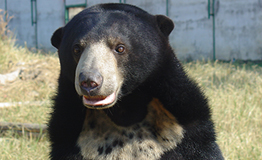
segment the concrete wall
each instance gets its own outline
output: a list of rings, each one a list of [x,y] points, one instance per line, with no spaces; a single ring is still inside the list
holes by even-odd
[[[217,13],[215,18],[216,38],[216,55],[217,59],[229,60],[233,58],[247,60],[247,59],[256,60],[262,60],[262,0],[216,0]],[[170,42],[179,58],[184,60],[187,59],[212,59],[213,55],[212,26],[212,17],[208,20],[207,5],[207,0],[185,0],[187,1],[177,0],[125,0],[126,3],[135,5],[153,14],[167,14],[175,22],[175,28],[170,37]],[[50,42],[50,38],[53,32],[59,27],[64,25],[64,0],[37,0],[37,40],[40,48],[55,51]],[[36,43],[35,34],[35,26],[31,26],[31,9],[30,0],[7,0],[7,11],[13,18],[9,24],[9,28],[16,33],[19,45],[24,45],[25,41],[28,47],[34,47]],[[114,2],[117,3],[121,0],[87,0],[87,5],[90,6],[100,3]],[[86,0],[66,0],[66,5],[79,4],[84,3]],[[0,8],[5,10],[5,0],[0,0]],[[168,5],[165,4],[168,1]]]
[[[222,59],[233,59],[231,58],[239,59],[243,59],[262,60],[262,0],[221,0],[219,10],[217,14],[216,20],[216,24],[217,54],[217,58]]]
[[[11,31],[13,31],[16,36],[18,45],[26,45],[31,48],[36,46],[36,40],[37,40],[39,48],[55,51],[55,49],[51,46],[50,42],[50,38],[53,32],[60,26],[64,25],[64,4],[62,0],[37,0],[37,32],[35,29],[35,25],[32,25],[31,20],[31,0],[7,0],[7,10],[8,14],[12,17],[8,26]],[[0,0],[0,9],[5,10],[5,0]],[[37,39],[35,38],[37,33]]]

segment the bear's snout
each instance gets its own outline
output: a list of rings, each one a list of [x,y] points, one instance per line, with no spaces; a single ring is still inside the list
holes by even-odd
[[[105,42],[101,41],[102,42],[94,43],[91,45],[86,47],[82,53],[78,62],[75,72],[75,88],[79,96],[82,96],[82,100],[84,105],[88,108],[95,109],[103,109],[111,107],[115,104],[119,96],[119,94],[123,80],[123,77],[121,73],[121,68],[118,67],[117,60],[114,54]]]
[[[79,82],[81,90],[85,96],[86,95],[93,96],[97,94],[95,92],[100,89],[103,82],[103,78],[99,72],[97,71],[91,71],[89,72],[81,72],[79,75]]]

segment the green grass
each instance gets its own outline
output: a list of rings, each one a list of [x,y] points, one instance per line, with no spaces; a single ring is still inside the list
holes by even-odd
[[[232,63],[204,61],[197,61],[184,63],[185,68],[191,77],[193,77],[200,85],[209,99],[209,103],[213,112],[213,119],[215,123],[218,139],[218,143],[223,153],[225,159],[232,160],[262,159],[262,96],[262,72],[261,63],[244,63],[240,62]],[[59,63],[56,54],[46,54],[41,52],[35,53],[30,52],[28,49],[14,46],[13,40],[2,36],[0,31],[0,74],[11,72],[19,67],[25,67],[25,73],[29,73],[35,70],[40,70],[41,74],[36,79],[19,79],[15,82],[4,85],[0,85],[0,102],[37,101],[49,101],[54,94],[57,84],[56,80],[59,72]],[[37,137],[29,136],[29,138],[26,134],[18,135],[10,130],[8,133],[0,134],[0,160],[6,160],[15,159],[19,160],[30,159],[34,160],[39,159],[48,159],[49,145],[46,135]],[[0,121],[11,122],[36,123],[43,124],[48,121],[50,109],[50,103],[40,106],[25,105],[6,108],[0,108]]]

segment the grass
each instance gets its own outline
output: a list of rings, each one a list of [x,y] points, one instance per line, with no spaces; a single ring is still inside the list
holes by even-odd
[[[232,63],[204,61],[197,61],[184,63],[185,68],[191,77],[192,77],[198,82],[205,92],[209,99],[209,102],[213,112],[213,119],[215,123],[218,139],[218,143],[223,153],[225,159],[232,160],[238,159],[242,160],[251,159],[262,159],[262,97],[262,71],[261,64],[236,62]],[[0,85],[0,102],[35,101],[47,101],[53,96],[57,85],[56,81],[59,70],[59,63],[56,54],[46,54],[41,52],[35,53],[31,52],[26,48],[16,47],[12,38],[0,36],[0,74],[7,73],[12,71],[20,67],[24,67],[25,75],[37,70],[41,72],[37,77],[25,78],[26,76],[19,79],[12,83],[4,85]],[[11,131],[4,134],[0,134],[0,154],[1,160],[18,159],[48,159],[49,143],[46,136],[32,137],[24,135],[18,135]],[[13,122],[36,123],[42,124],[46,123],[49,117],[50,107],[48,103],[42,106],[23,105],[6,108],[0,108],[0,121]]]
[[[8,73],[20,68],[22,72],[19,77],[15,82],[2,85],[0,83],[0,102],[14,102],[37,101],[49,101],[54,94],[57,83],[57,79],[59,71],[59,63],[56,54],[47,53],[47,54],[37,50],[37,54],[32,52],[26,48],[14,46],[15,39],[6,27],[7,23],[4,20],[2,11],[0,9],[0,74]],[[26,134],[18,134],[12,131],[5,133],[0,133],[0,160],[7,160],[11,159],[22,160],[26,159],[31,160],[37,160],[48,159],[49,145],[46,135],[33,136],[29,136]],[[45,124],[48,120],[50,109],[50,103],[46,103],[42,106],[24,105],[5,108],[0,108],[0,122],[13,122],[32,123]]]
[[[48,152],[49,148],[48,147],[49,145],[46,137],[42,138],[43,139],[35,138],[30,138],[23,136],[14,135],[10,133],[10,134],[0,139],[0,154],[1,160],[44,160],[48,159]]]
[[[262,138],[261,134],[262,128],[262,68],[257,64],[236,63],[238,64],[215,62],[202,62],[198,61],[196,62],[186,63],[185,66],[187,69],[189,74],[200,83],[201,87],[203,88],[210,101],[209,101],[213,111],[213,118],[215,122],[218,138],[218,142],[226,159],[238,159],[242,160],[251,159],[262,159]]]

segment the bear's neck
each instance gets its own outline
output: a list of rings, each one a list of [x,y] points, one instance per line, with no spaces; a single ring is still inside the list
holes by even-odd
[[[152,97],[144,92],[139,91],[139,89],[137,89],[130,94],[124,97],[120,100],[112,107],[104,110],[108,117],[110,117],[112,121],[116,124],[120,126],[129,126],[142,121],[145,117],[147,114],[147,106],[150,102],[152,99]]]
[[[166,61],[166,67],[159,70],[157,78],[150,82],[153,86],[149,92],[152,93],[152,96],[159,99],[160,101],[167,110],[175,116],[180,124],[185,125],[191,124],[192,122],[209,120],[211,116],[210,115],[210,110],[206,99],[199,86],[193,81],[188,77],[181,64],[175,56],[170,56]],[[154,84],[154,82],[162,82],[160,83]]]
[[[146,93],[141,91],[142,89],[137,88],[137,89],[128,95],[120,99],[113,107],[106,109],[103,110],[107,115],[114,123],[120,126],[130,126],[143,120],[147,114],[147,107],[151,100],[152,100],[152,96]],[[59,80],[59,96],[56,97],[57,100],[56,103],[60,104],[58,108],[69,114],[73,112],[77,112],[78,116],[79,114],[82,120],[84,117],[85,110],[88,109],[82,104],[82,100],[78,95],[76,91],[75,92],[74,84],[69,80],[62,74],[61,73]],[[68,111],[65,111],[65,106],[64,108],[63,104],[74,106],[75,107],[69,107]]]

